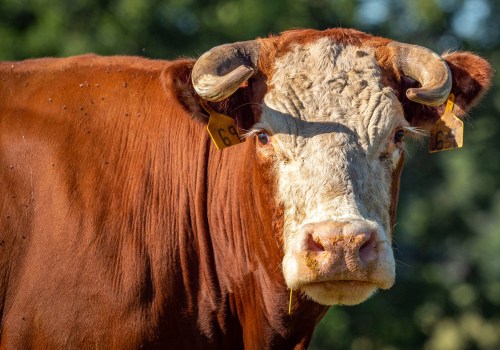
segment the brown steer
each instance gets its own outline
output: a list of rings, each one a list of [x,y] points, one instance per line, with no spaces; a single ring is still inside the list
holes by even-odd
[[[101,57],[90,55],[61,59],[40,59],[0,64],[0,349],[299,349],[307,347],[314,328],[331,304],[359,304],[380,288],[391,288],[395,277],[394,260],[391,247],[393,225],[404,153],[404,135],[428,129],[443,111],[450,91],[456,96],[454,113],[462,117],[490,85],[491,69],[488,63],[471,53],[455,52],[440,56],[424,48],[395,42],[346,28],[323,31],[294,30],[275,37],[214,47],[197,60],[157,61],[134,57]],[[201,104],[232,117],[245,134],[245,142],[220,151],[215,148],[205,128],[208,118]],[[290,288],[294,294],[288,315]]]

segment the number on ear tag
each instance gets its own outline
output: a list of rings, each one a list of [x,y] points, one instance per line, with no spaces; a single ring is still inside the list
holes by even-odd
[[[206,101],[200,99],[200,103],[203,108],[209,113],[210,117],[207,126],[207,130],[213,142],[219,151],[220,150],[241,143],[242,141],[239,136],[236,120],[224,114],[218,113],[211,108]]]
[[[214,111],[210,111],[210,116],[207,127],[208,132],[212,140],[216,146],[218,150],[221,150],[228,147],[241,143],[238,132],[238,128],[235,120],[232,118],[223,114],[218,113]]]
[[[447,150],[459,148],[463,147],[463,130],[464,128],[462,120],[461,120],[453,114],[454,100],[454,95],[450,93],[444,113],[432,127],[430,131],[429,150],[432,153]]]

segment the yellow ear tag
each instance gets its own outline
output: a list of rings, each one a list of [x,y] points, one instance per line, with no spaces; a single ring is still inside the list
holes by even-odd
[[[462,120],[453,114],[454,100],[454,95],[450,92],[446,106],[445,111],[438,121],[433,125],[430,131],[430,135],[429,152],[432,153],[447,150],[459,148],[463,147],[463,130],[464,128]]]
[[[201,104],[205,110],[209,113],[210,117],[207,126],[207,130],[213,142],[219,151],[220,150],[241,143],[242,141],[239,136],[236,120],[226,115],[218,113],[212,109],[209,105],[202,101]]]

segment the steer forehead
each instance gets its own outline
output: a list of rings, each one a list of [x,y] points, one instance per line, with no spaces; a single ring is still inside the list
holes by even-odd
[[[368,47],[339,44],[327,36],[312,42],[287,46],[287,51],[276,57],[267,93],[264,97],[260,122],[254,128],[267,130],[273,135],[272,150],[277,180],[278,199],[285,209],[285,236],[295,233],[304,223],[322,220],[334,220],[367,219],[379,223],[388,232],[391,177],[391,164],[379,159],[390,142],[392,134],[396,128],[407,126],[401,106],[393,90],[382,84],[383,77],[372,48]]]
[[[276,58],[268,92],[265,96],[261,123],[274,134],[284,134],[309,138],[316,135],[330,134],[329,138],[337,145],[356,142],[368,153],[373,147],[378,147],[380,142],[398,123],[405,124],[402,109],[393,91],[381,83],[382,75],[372,48],[337,44],[331,38],[325,37],[311,43],[290,45],[287,52]]]

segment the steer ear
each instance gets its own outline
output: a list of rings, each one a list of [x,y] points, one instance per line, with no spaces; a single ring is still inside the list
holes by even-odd
[[[234,118],[241,129],[249,129],[254,122],[251,99],[255,77],[259,74],[258,65],[260,46],[258,40],[248,40],[214,47],[200,56],[193,67],[191,76],[193,87],[200,99],[207,102],[218,103],[217,110]]]
[[[453,113],[459,117],[464,118],[468,110],[475,106],[490,87],[493,73],[491,65],[484,59],[470,52],[453,52],[442,55],[451,72],[452,78],[452,84],[451,91],[455,96],[455,104]],[[413,126],[419,127],[428,131],[444,111],[445,104],[435,107],[431,107],[413,102],[406,101],[405,111]]]
[[[250,107],[253,90],[260,85],[254,82],[262,80],[258,67],[259,51],[260,45],[258,41],[253,40],[222,45],[213,48],[203,54],[194,62],[179,63],[175,74],[177,97],[184,106],[194,118],[203,121],[207,121],[207,110],[213,109],[220,113],[227,114],[238,121],[238,125],[242,127],[251,124],[253,119],[242,116],[242,114],[247,114],[253,115]],[[188,84],[186,72],[188,73],[190,82]],[[243,113],[243,109],[248,113]]]
[[[452,72],[452,92],[455,96],[455,106],[454,113],[458,116],[462,117],[471,108],[476,105],[490,87],[493,71],[491,65],[484,59],[474,54],[467,52],[455,52],[443,55],[443,57],[446,61]]]

